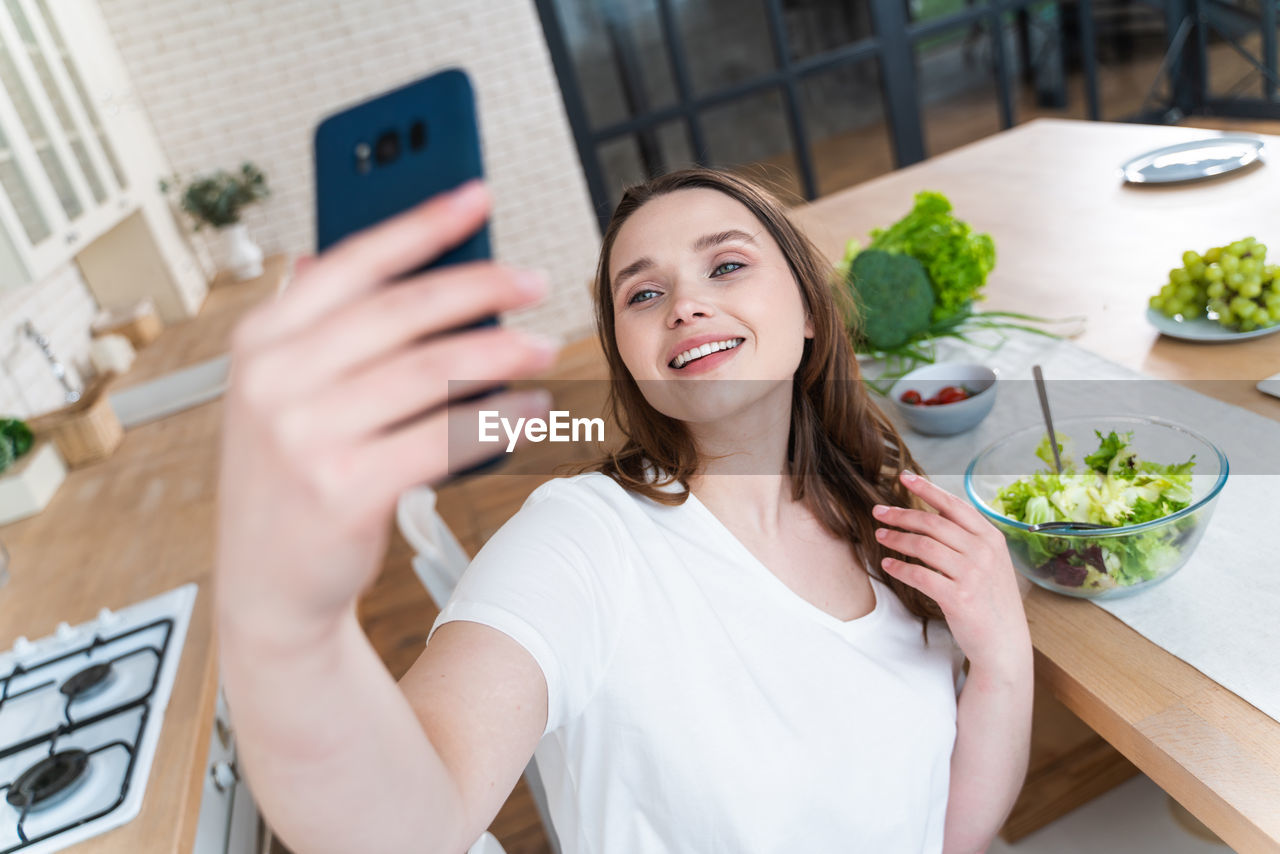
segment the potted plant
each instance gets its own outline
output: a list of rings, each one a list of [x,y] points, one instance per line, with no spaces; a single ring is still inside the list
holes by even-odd
[[[270,196],[264,173],[252,162],[244,162],[238,172],[217,171],[193,178],[184,188],[178,176],[160,181],[160,192],[179,191],[181,208],[193,217],[197,232],[205,225],[212,226],[223,235],[227,265],[239,281],[262,275],[263,252],[253,241],[241,219],[241,212],[245,207]]]
[[[0,418],[0,525],[32,515],[45,507],[66,476],[65,464],[55,445],[47,440],[37,440],[29,426],[23,421],[13,418]]]

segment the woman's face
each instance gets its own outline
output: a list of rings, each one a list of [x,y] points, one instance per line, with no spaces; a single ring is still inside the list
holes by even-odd
[[[777,242],[744,204],[717,190],[698,188],[667,193],[643,205],[623,225],[612,248],[609,268],[616,339],[621,358],[650,404],[668,416],[687,422],[707,421],[735,414],[792,380],[803,355],[804,339],[813,335],[797,283]]]

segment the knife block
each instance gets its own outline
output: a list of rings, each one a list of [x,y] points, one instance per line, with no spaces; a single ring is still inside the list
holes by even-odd
[[[110,455],[122,441],[124,432],[120,421],[110,405],[106,392],[112,373],[98,375],[86,387],[79,401],[63,408],[28,420],[28,425],[37,436],[45,437],[54,443],[69,468],[74,468],[101,460]]]

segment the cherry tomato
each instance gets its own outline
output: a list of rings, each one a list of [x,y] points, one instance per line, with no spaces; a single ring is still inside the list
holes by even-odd
[[[966,399],[970,396],[963,388],[955,386],[946,386],[940,390],[934,398],[938,404],[946,404]]]
[[[919,392],[915,390],[906,390],[900,397],[901,402],[906,404],[917,405],[922,404],[922,398]]]

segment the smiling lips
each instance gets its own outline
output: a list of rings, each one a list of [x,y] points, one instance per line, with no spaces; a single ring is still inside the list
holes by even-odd
[[[745,339],[738,337],[710,341],[689,348],[679,353],[668,363],[670,367],[678,370],[693,362],[697,361],[714,353],[726,350],[731,350],[739,346]]]

